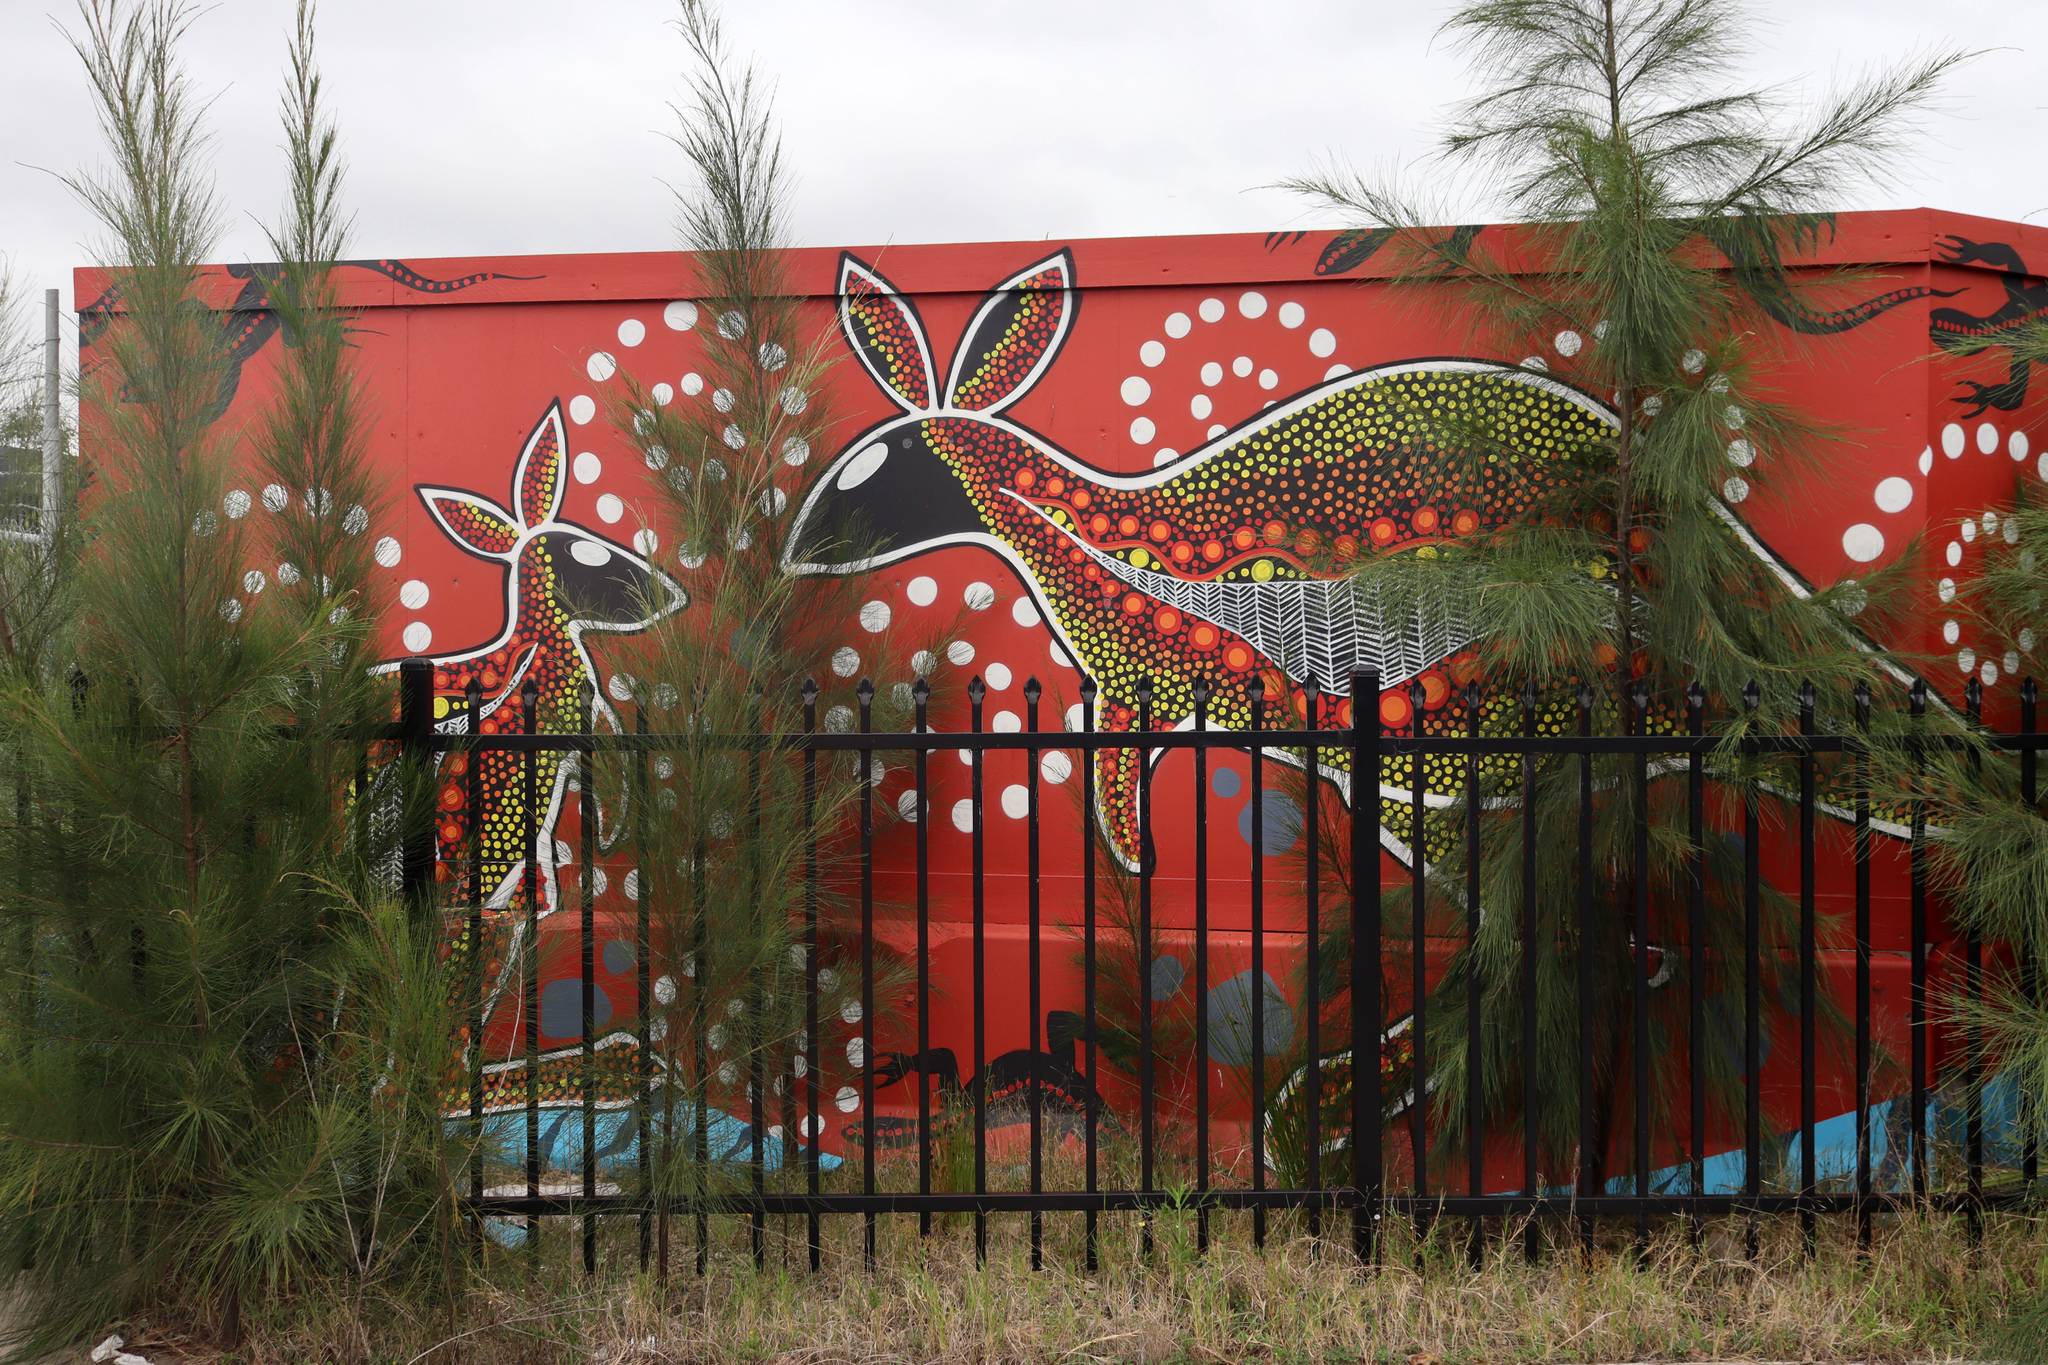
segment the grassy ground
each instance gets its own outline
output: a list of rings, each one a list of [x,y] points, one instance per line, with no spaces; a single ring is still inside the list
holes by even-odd
[[[1639,1264],[1623,1239],[1599,1247],[1590,1263],[1563,1245],[1526,1264],[1515,1236],[1490,1235],[1478,1270],[1469,1265],[1463,1225],[1446,1225],[1419,1243],[1405,1225],[1390,1229],[1385,1264],[1364,1273],[1339,1242],[1311,1242],[1291,1220],[1276,1218],[1267,1252],[1254,1252],[1243,1216],[1217,1216],[1211,1250],[1196,1252],[1193,1214],[1165,1213],[1156,1220],[1154,1253],[1141,1255],[1131,1217],[1104,1218],[1100,1271],[1083,1274],[1079,1214],[1048,1217],[1046,1270],[1030,1271],[1023,1217],[992,1218],[989,1264],[976,1268],[967,1220],[957,1218],[921,1243],[913,1217],[881,1219],[879,1269],[863,1268],[859,1219],[828,1220],[826,1269],[815,1278],[804,1268],[803,1223],[770,1221],[768,1269],[752,1269],[743,1224],[716,1229],[708,1274],[697,1277],[688,1221],[674,1225],[674,1271],[665,1285],[636,1273],[632,1227],[607,1229],[604,1253],[615,1269],[587,1282],[578,1268],[573,1223],[545,1237],[537,1264],[520,1252],[494,1253],[487,1286],[449,1320],[408,1320],[391,1305],[363,1301],[257,1321],[246,1349],[230,1357],[181,1351],[174,1333],[131,1332],[131,1344],[154,1360],[604,1362],[1144,1361],[1453,1362],[1701,1360],[1920,1361],[2048,1358],[2048,1338],[2015,1341],[2014,1320],[2037,1301],[2048,1270],[2048,1229],[2038,1220],[1995,1217],[1975,1253],[1959,1220],[1930,1216],[1881,1221],[1869,1258],[1858,1258],[1851,1228],[1825,1222],[1815,1257],[1801,1257],[1795,1224],[1766,1224],[1759,1259],[1744,1256],[1740,1225],[1710,1225],[1697,1252],[1681,1228],[1662,1234]]]

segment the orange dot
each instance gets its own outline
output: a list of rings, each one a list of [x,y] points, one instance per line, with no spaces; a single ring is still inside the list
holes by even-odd
[[[1206,622],[1199,622],[1189,631],[1189,642],[1195,648],[1206,651],[1215,648],[1220,639],[1220,633],[1217,628]]]
[[[1121,604],[1122,608],[1127,614],[1134,615],[1141,614],[1145,608],[1145,600],[1140,594],[1133,592],[1125,595]]]
[[[1071,500],[1074,507],[1078,510],[1085,510],[1092,502],[1092,496],[1086,488],[1077,488],[1074,492]]]
[[[1021,489],[1029,489],[1036,481],[1034,472],[1027,467],[1016,471],[1014,481],[1017,487]]]
[[[1160,609],[1154,616],[1155,627],[1163,634],[1172,634],[1178,632],[1183,621],[1177,610],[1169,607]]]
[[[1320,538],[1317,532],[1310,528],[1305,528],[1295,537],[1295,547],[1298,554],[1305,556],[1313,555],[1320,544]]]
[[[1241,550],[1250,548],[1256,540],[1256,534],[1249,528],[1240,528],[1232,535],[1232,542],[1237,549]]]
[[[1355,537],[1347,533],[1337,537],[1334,543],[1335,552],[1340,559],[1348,560],[1356,556],[1358,549],[1358,543]]]
[[[1148,529],[1148,533],[1151,539],[1157,542],[1163,543],[1171,537],[1171,529],[1167,523],[1162,520],[1155,520]]]
[[[1385,725],[1397,727],[1407,725],[1412,714],[1412,708],[1407,698],[1397,693],[1387,693],[1382,695],[1379,708],[1381,720]]]
[[[1211,538],[1203,544],[1202,553],[1205,558],[1213,562],[1221,559],[1225,553],[1225,548],[1221,542]]]
[[[1630,532],[1628,539],[1629,547],[1632,553],[1639,554],[1647,550],[1649,539],[1647,533],[1639,528]]]
[[[1139,523],[1134,516],[1127,514],[1119,518],[1117,525],[1118,532],[1125,536],[1133,536],[1138,532]]]
[[[1279,545],[1286,538],[1287,529],[1284,523],[1276,520],[1267,523],[1263,529],[1263,535],[1266,542],[1270,545]]]
[[[1045,485],[1045,492],[1050,496],[1058,496],[1065,491],[1065,480],[1059,476],[1055,475],[1047,478]]]
[[[1439,514],[1433,507],[1425,506],[1415,510],[1412,520],[1417,530],[1425,534],[1433,533],[1440,524]]]
[[[1462,509],[1454,515],[1452,522],[1453,529],[1457,534],[1464,535],[1471,533],[1478,528],[1479,521],[1477,513],[1469,509]]]
[[[1396,534],[1394,523],[1388,518],[1382,517],[1375,520],[1369,528],[1369,537],[1375,545],[1383,546],[1392,542]]]
[[[1106,536],[1110,526],[1109,519],[1100,512],[1090,518],[1089,527],[1092,534],[1098,538]]]
[[[1613,667],[1618,657],[1618,650],[1610,643],[1603,642],[1595,646],[1593,654],[1596,664],[1602,668],[1609,668]]]
[[[1449,694],[1449,682],[1442,673],[1432,670],[1423,674],[1420,680],[1424,689],[1424,704],[1427,709],[1433,710],[1441,706]]]
[[[1224,649],[1223,659],[1226,665],[1233,670],[1241,672],[1248,670],[1254,662],[1254,655],[1250,648],[1242,642],[1234,641]]]
[[[1171,550],[1171,557],[1178,563],[1186,563],[1192,559],[1194,552],[1193,546],[1185,541],[1179,541],[1174,544]]]

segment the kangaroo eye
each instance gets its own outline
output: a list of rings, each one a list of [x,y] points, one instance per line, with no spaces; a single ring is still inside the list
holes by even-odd
[[[879,469],[889,454],[885,444],[878,441],[861,450],[850,460],[837,481],[838,489],[851,490],[867,480]]]
[[[601,567],[610,562],[613,553],[605,546],[594,540],[579,538],[573,542],[570,548],[570,554],[577,562],[590,567]]]

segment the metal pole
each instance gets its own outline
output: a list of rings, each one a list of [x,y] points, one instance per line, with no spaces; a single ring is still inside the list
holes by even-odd
[[[60,400],[60,346],[61,342],[59,289],[45,290],[44,391],[43,395],[42,478],[40,529],[45,545],[53,545],[60,519],[62,438]]]

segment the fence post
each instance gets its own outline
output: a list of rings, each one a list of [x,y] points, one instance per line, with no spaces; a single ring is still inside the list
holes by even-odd
[[[431,764],[433,729],[432,663],[418,656],[405,658],[400,665],[400,756],[402,773],[426,772]],[[431,892],[435,853],[434,830],[429,807],[415,808],[407,793],[401,796],[402,814],[401,892],[405,900],[416,907],[423,904]]]
[[[1379,671],[1371,669],[1351,675],[1351,889],[1352,1133],[1353,1183],[1358,1201],[1354,1207],[1354,1254],[1368,1262],[1374,1256],[1381,1197],[1380,991],[1380,903],[1379,890],[1380,778]]]

